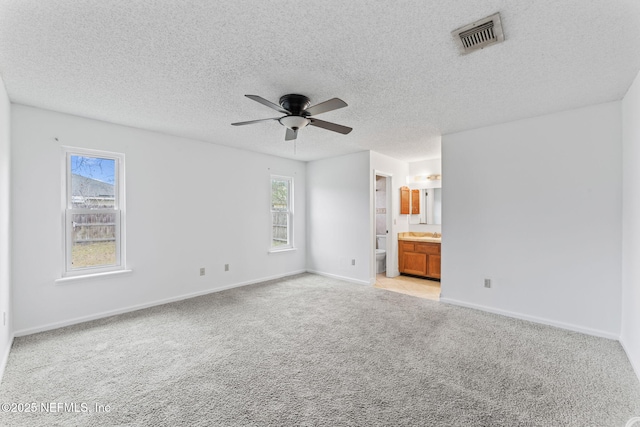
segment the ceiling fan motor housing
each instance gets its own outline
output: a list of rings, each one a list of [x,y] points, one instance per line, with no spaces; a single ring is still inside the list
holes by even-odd
[[[282,107],[293,115],[302,115],[305,110],[309,107],[310,103],[310,99],[304,95],[294,94],[287,94],[280,98],[279,102]]]

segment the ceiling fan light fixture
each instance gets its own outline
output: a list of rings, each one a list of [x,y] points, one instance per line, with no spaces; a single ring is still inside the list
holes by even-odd
[[[311,121],[304,117],[300,116],[290,115],[291,116],[286,116],[279,119],[279,122],[284,126],[290,129],[295,130],[301,129],[307,126]]]

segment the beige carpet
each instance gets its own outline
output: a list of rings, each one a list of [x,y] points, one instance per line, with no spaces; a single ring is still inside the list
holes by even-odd
[[[630,417],[640,414],[640,386],[618,342],[593,337],[313,275],[301,276],[222,292],[110,318],[16,339],[0,390],[0,403],[35,404],[31,413],[0,413],[1,426],[495,426],[623,426]]]

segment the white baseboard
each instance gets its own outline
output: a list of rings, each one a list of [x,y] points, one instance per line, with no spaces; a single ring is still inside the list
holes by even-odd
[[[12,346],[14,339],[14,334],[11,334],[9,341],[9,343],[7,347],[2,355],[2,359],[0,361],[0,384],[1,384],[5,370],[5,369],[7,365],[9,356]]]
[[[370,284],[369,280],[364,280],[356,279],[344,276],[341,276],[329,273],[319,271],[311,270],[305,270],[309,273],[331,278],[345,281],[357,284],[369,286]]]
[[[614,340],[619,341],[620,339],[619,335],[612,333],[596,329],[588,328],[577,325],[561,322],[539,317],[526,315],[519,313],[485,306],[461,301],[444,297],[441,297],[439,301],[444,303],[483,311],[537,323],[556,327],[585,334]]]
[[[632,356],[630,352],[629,352],[624,340],[620,338],[620,343],[635,373],[638,378],[639,382],[640,380],[640,362],[639,362],[632,358]]]
[[[125,313],[160,305],[166,304],[187,299],[235,288],[264,282],[304,273],[307,270],[298,270],[293,272],[256,279],[209,289],[150,302],[98,313],[43,325],[19,330],[13,334],[17,337],[24,336],[72,325]]]

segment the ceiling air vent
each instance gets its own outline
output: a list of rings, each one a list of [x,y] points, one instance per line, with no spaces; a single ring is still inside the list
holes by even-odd
[[[492,15],[468,25],[462,27],[452,32],[461,53],[466,54],[479,49],[504,41],[504,37],[499,13]]]

